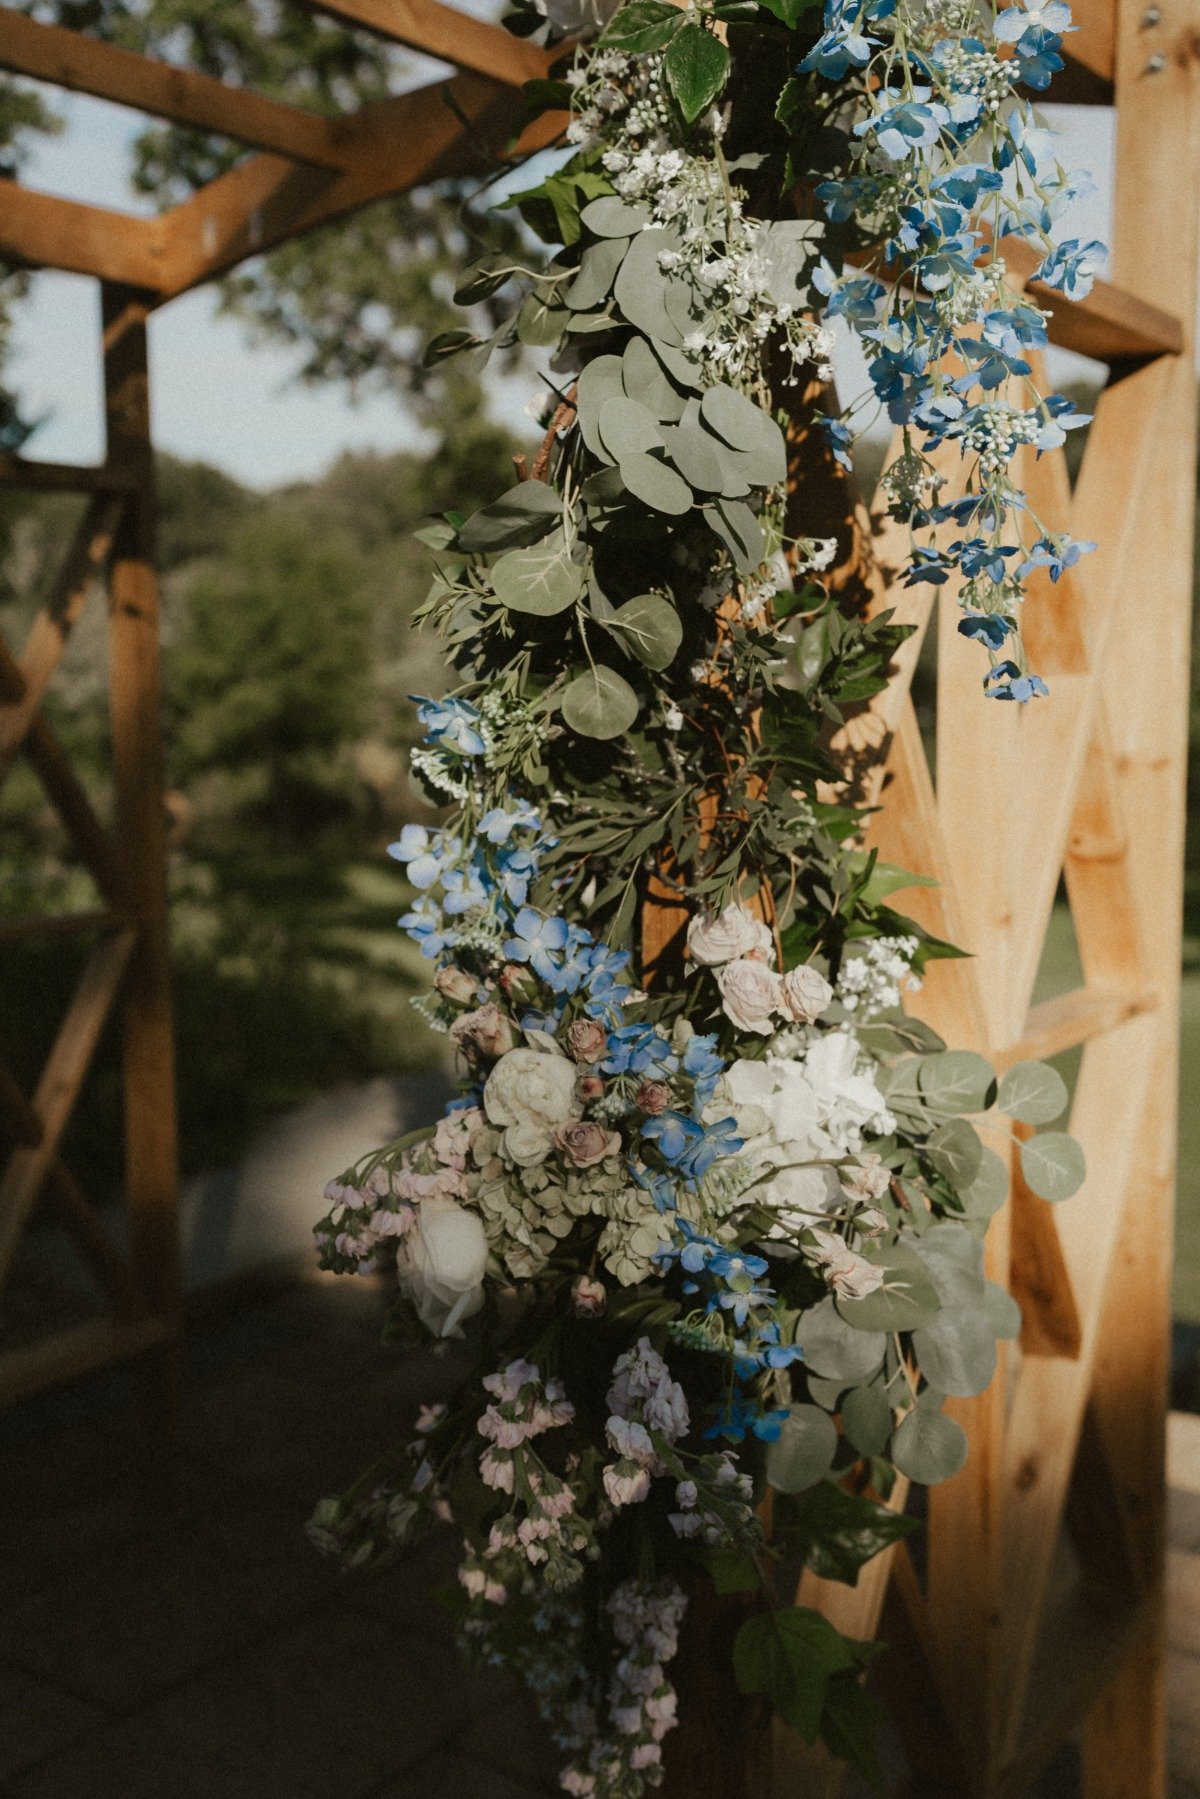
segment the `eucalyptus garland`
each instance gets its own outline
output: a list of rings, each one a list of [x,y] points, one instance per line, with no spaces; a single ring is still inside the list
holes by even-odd
[[[449,1405],[423,1409],[415,1438],[313,1519],[316,1540],[358,1566],[451,1519],[464,1538],[457,1602],[464,1648],[527,1681],[561,1749],[567,1793],[633,1799],[658,1783],[677,1704],[670,1669],[698,1585],[747,1594],[729,1677],[772,1702],[799,1731],[871,1770],[873,1718],[860,1678],[873,1650],[792,1603],[799,1567],[853,1583],[863,1562],[916,1525],[888,1502],[898,1476],[929,1484],[957,1473],[968,1446],[944,1399],[983,1391],[1020,1314],[983,1272],[983,1235],[1007,1193],[1005,1114],[1030,1188],[1060,1201],[1084,1178],[1078,1145],[1052,1126],[1068,1100],[1057,1073],[1023,1062],[998,1081],[983,1057],[948,1047],[902,1005],[931,958],[955,954],[890,905],[915,878],[868,855],[827,745],[846,712],[882,689],[904,628],[846,614],[823,583],[837,544],[804,531],[805,483],[788,477],[787,389],[829,384],[833,318],[845,318],[868,344],[873,390],[903,433],[884,491],[914,534],[910,579],[953,584],[989,659],[984,694],[1021,703],[1045,691],[1025,663],[1016,623],[1022,582],[1034,567],[1058,575],[1083,550],[1035,520],[1010,471],[1019,445],[1052,446],[1077,419],[1062,398],[1033,390],[1026,350],[1045,340],[1045,317],[1010,288],[1001,253],[1006,234],[1043,240],[1042,280],[1080,293],[1096,247],[1050,242],[1051,218],[1071,189],[1014,89],[1050,79],[1068,14],[1060,2],[994,15],[961,0],[830,0],[823,18],[789,0],[684,9],[644,0],[599,15],[547,6],[513,14],[513,29],[576,37],[559,81],[530,84],[530,109],[567,108],[569,155],[515,204],[528,231],[528,256],[485,255],[458,290],[464,306],[510,297],[510,316],[490,340],[459,332],[430,351],[479,357],[512,340],[547,352],[544,447],[512,488],[469,518],[452,512],[423,531],[437,568],[423,618],[440,634],[455,680],[445,698],[421,699],[412,777],[443,822],[406,826],[393,849],[416,896],[401,922],[436,969],[424,1016],[455,1045],[463,1081],[444,1115],[331,1182],[318,1238],[324,1265],[345,1272],[395,1270],[394,1335],[469,1338],[475,1369]],[[829,408],[820,428],[844,457],[858,420]],[[942,498],[946,443],[962,449],[961,480]]]

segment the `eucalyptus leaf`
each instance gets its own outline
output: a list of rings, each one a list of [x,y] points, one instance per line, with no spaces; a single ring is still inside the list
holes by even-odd
[[[869,1381],[877,1372],[884,1358],[887,1340],[883,1333],[854,1329],[838,1312],[832,1298],[826,1298],[802,1315],[796,1330],[796,1342],[803,1348],[806,1369],[829,1380],[839,1380],[845,1385]]]
[[[491,569],[490,579],[497,597],[509,610],[540,616],[551,616],[566,610],[579,599],[583,585],[583,569],[572,560],[569,546],[560,528],[534,545],[506,552]]]
[[[764,559],[765,547],[761,526],[752,510],[740,501],[720,499],[704,507],[704,516],[716,535],[724,542],[740,572],[751,573],[758,569]]]
[[[1071,1197],[1081,1186],[1087,1173],[1083,1150],[1074,1138],[1062,1132],[1044,1132],[1020,1144],[1020,1159],[1023,1178],[1032,1192],[1053,1203],[1059,1203]]]
[[[886,1392],[882,1386],[864,1386],[855,1388],[845,1395],[841,1409],[842,1427],[850,1443],[862,1456],[875,1456],[883,1453],[893,1428],[892,1409]]]
[[[725,474],[718,446],[713,437],[698,426],[681,425],[665,428],[663,438],[668,456],[691,487],[707,493],[721,493],[725,480]]]
[[[563,695],[561,710],[565,722],[580,735],[605,740],[620,736],[632,726],[639,710],[638,696],[622,677],[604,664],[599,664],[579,676],[568,685]]]
[[[926,1144],[926,1154],[931,1165],[954,1187],[960,1191],[970,1186],[980,1172],[983,1150],[978,1134],[964,1118],[954,1118],[939,1126],[929,1137]]]
[[[965,1432],[956,1421],[933,1409],[918,1405],[902,1421],[892,1436],[890,1455],[900,1472],[925,1485],[932,1485],[953,1477],[965,1464],[968,1448]]]
[[[605,299],[611,290],[616,273],[626,255],[627,239],[605,238],[586,249],[582,258],[578,275],[565,293],[565,303],[572,312],[585,313],[591,311]]]
[[[921,1059],[917,1071],[918,1087],[933,1109],[954,1114],[978,1113],[987,1110],[994,1096],[995,1076],[990,1064],[981,1056],[971,1051],[947,1050]]]
[[[1001,1157],[988,1147],[982,1147],[978,1172],[966,1186],[959,1186],[957,1190],[966,1216],[972,1219],[988,1219],[1002,1208],[1008,1196],[1009,1186],[1009,1173]]]
[[[458,542],[462,549],[473,554],[526,545],[535,542],[562,520],[562,498],[544,482],[524,481],[472,515],[458,530]]]
[[[616,277],[613,291],[615,300],[625,318],[640,331],[670,346],[680,346],[684,335],[666,309],[667,279],[658,263],[663,251],[679,250],[681,242],[678,232],[665,228],[653,228],[641,232],[633,238]]]
[[[777,452],[782,469],[778,477],[781,481],[786,473],[786,455],[783,434],[775,420],[752,400],[728,385],[718,384],[707,389],[701,399],[701,413],[705,425],[734,449],[749,452]]]
[[[618,608],[608,621],[610,628],[620,634],[621,641],[646,666],[657,671],[668,667],[678,651],[682,638],[682,623],[674,607],[657,594],[649,593],[633,597]]]
[[[983,1245],[964,1225],[945,1219],[933,1225],[923,1234],[917,1252],[930,1274],[943,1304],[978,1304],[983,1297]]]
[[[814,1405],[797,1405],[790,1408],[777,1440],[770,1445],[767,1457],[767,1479],[778,1491],[791,1494],[801,1492],[823,1477],[832,1466],[838,1443],[837,1428],[827,1412]]]
[[[674,381],[696,393],[702,392],[706,379],[702,366],[692,354],[667,342],[655,338],[649,340],[654,354]],[[696,400],[697,412],[699,404]]]
[[[913,1333],[913,1350],[922,1373],[941,1392],[960,1397],[969,1397],[983,1392],[990,1383],[996,1369],[996,1344],[985,1309],[978,1304],[954,1304],[943,1306],[931,1324]]]
[[[836,1300],[837,1308],[842,1318],[855,1329],[872,1333],[914,1330],[931,1321],[941,1307],[938,1293],[929,1273],[917,1252],[905,1244],[898,1242],[883,1247],[867,1246],[863,1252],[867,1259],[884,1272],[884,1286],[860,1298]]]
[[[845,1381],[841,1379],[825,1379],[809,1371],[807,1375],[807,1389],[811,1400],[828,1412],[838,1411],[838,1403],[846,1387]]]
[[[1061,1117],[1067,1106],[1069,1098],[1067,1087],[1058,1072],[1044,1063],[1033,1061],[1015,1063],[1003,1076],[996,1099],[998,1108],[1015,1120],[1030,1125],[1050,1124]]]
[[[693,501],[692,490],[679,474],[664,462],[646,453],[633,453],[622,457],[620,467],[622,478],[630,492],[645,504],[656,510],[673,515],[681,515],[691,508]]]
[[[652,413],[637,401],[629,398],[623,391],[620,395],[605,400],[600,410],[598,422],[600,436],[608,455],[619,463],[628,455],[643,453],[663,446],[663,438],[657,422]]]
[[[710,105],[724,86],[730,70],[729,51],[719,39],[700,25],[689,23],[672,38],[664,53],[663,70],[667,84],[686,122],[690,124]]]
[[[995,1337],[1005,1340],[1017,1337],[1021,1331],[1022,1315],[1018,1302],[1000,1285],[989,1280],[985,1282],[984,1309],[990,1327]]]
[[[567,310],[555,306],[539,294],[531,293],[524,299],[517,316],[517,334],[520,342],[529,347],[547,347],[558,342],[568,318]]]
[[[686,403],[685,396],[671,379],[654,353],[647,339],[635,333],[630,338],[622,357],[624,389],[627,395],[649,409],[658,421],[673,423],[681,417]]]
[[[575,405],[578,425],[585,444],[593,455],[606,462],[614,460],[605,449],[599,433],[599,417],[602,407],[611,399],[624,396],[622,377],[622,359],[615,355],[604,354],[589,360],[581,370],[577,381]]]
[[[582,223],[595,236],[601,238],[631,238],[650,223],[651,211],[645,206],[626,202],[615,195],[606,195],[590,202],[581,212]]]

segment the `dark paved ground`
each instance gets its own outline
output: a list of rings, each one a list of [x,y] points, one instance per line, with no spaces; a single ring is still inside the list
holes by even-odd
[[[373,1456],[406,1434],[418,1403],[453,1383],[454,1367],[379,1346],[379,1299],[363,1282],[317,1282],[259,1299],[191,1328],[184,1436],[184,1506],[178,1515],[153,1514],[140,1496],[131,1414],[118,1376],[47,1394],[0,1418],[0,1799],[528,1799],[556,1792],[555,1761],[522,1697],[460,1663],[432,1589],[453,1574],[454,1539],[428,1545],[379,1576],[343,1576],[308,1545],[302,1526],[316,1499],[349,1483]],[[1173,1537],[1173,1799],[1200,1799],[1200,1496],[1177,1496]],[[1077,1784],[1069,1751],[1038,1789],[1038,1799],[1075,1799]]]

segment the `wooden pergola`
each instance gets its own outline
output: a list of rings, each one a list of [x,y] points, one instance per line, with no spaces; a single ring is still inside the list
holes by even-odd
[[[800,1595],[856,1637],[882,1628],[895,1649],[886,1666],[921,1794],[1016,1799],[1067,1736],[1081,1730],[1086,1799],[1159,1799],[1166,1793],[1162,1565],[1182,869],[1196,427],[1194,357],[1200,191],[1200,0],[1076,0],[1078,25],[1049,100],[1117,108],[1113,278],[1076,304],[1029,281],[1035,259],[1017,245],[1009,264],[1051,316],[1051,341],[1104,362],[1109,372],[1073,494],[1061,454],[1026,458],[1023,480],[1047,522],[1101,542],[1098,554],[1032,596],[1026,619],[1034,663],[1052,679],[1052,700],[1027,708],[979,705],[973,652],[956,633],[954,607],[893,583],[904,554],[894,524],[869,510],[798,425],[798,475],[850,549],[839,578],[916,625],[891,685],[851,726],[853,760],[882,855],[941,883],[914,893],[912,913],[974,952],[972,961],[933,964],[919,1009],[952,1042],[1006,1062],[1084,1048],[1071,1122],[1090,1158],[1085,1189],[1055,1212],[1019,1184],[988,1234],[989,1272],[1021,1299],[1025,1329],[987,1394],[955,1406],[972,1438],[967,1470],[930,1494],[927,1567],[920,1578],[903,1545],[870,1563],[853,1589],[805,1576]],[[96,941],[36,1091],[26,1097],[0,1063],[0,1119],[15,1145],[0,1182],[0,1282],[38,1200],[53,1205],[112,1303],[112,1314],[0,1359],[0,1401],[119,1359],[132,1361],[151,1420],[170,1421],[180,1319],[153,501],[145,324],[153,309],[252,256],[369,202],[472,169],[509,148],[522,82],[546,73],[547,54],[435,0],[304,0],[320,11],[456,65],[454,77],[331,120],[0,10],[0,67],[236,140],[256,152],[160,218],[140,219],[0,184],[0,257],[95,276],[102,284],[108,455],[97,469],[0,458],[0,482],[91,496],[53,592],[19,657],[0,645],[0,778],[20,752],[32,763],[105,900],[84,917],[3,921],[0,937],[84,932]],[[103,825],[38,706],[91,588],[104,575],[109,597],[116,828]],[[122,1008],[129,1255],[119,1254],[57,1148],[104,1019]],[[679,1732],[668,1788],[677,1799],[834,1794],[839,1774],[786,1733],[736,1767],[701,1717]],[[1030,1004],[1059,875],[1065,874],[1085,976],[1078,992]],[[909,693],[920,642],[939,610],[936,782],[927,763]],[[519,155],[554,138],[562,120],[543,119],[512,147]]]

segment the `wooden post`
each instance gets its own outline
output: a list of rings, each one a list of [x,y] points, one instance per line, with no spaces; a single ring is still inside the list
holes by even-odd
[[[178,1182],[170,979],[167,932],[166,847],[162,760],[158,588],[154,560],[154,476],[150,431],[146,323],[153,299],[146,292],[105,283],[102,289],[104,382],[109,461],[131,477],[131,487],[116,534],[110,581],[110,683],[118,849],[128,914],[138,930],[123,997],[123,1052],[126,1184],[132,1266],[152,1310],[171,1326],[165,1340],[141,1358],[135,1373],[153,1481],[161,1493],[171,1488],[175,1418],[178,1404],[181,1290],[177,1221]]]
[[[1182,878],[1183,872],[1196,432],[1195,346],[1200,172],[1200,9],[1195,0],[1163,0],[1154,22],[1138,0],[1118,0],[1116,54],[1116,185],[1112,250],[1114,283],[1175,313],[1185,329],[1184,353],[1166,364],[1149,499],[1137,523],[1136,586],[1117,610],[1103,676],[1130,847],[1129,871],[1140,919],[1147,976],[1156,991],[1148,1098],[1136,1151],[1137,1197],[1122,1235],[1095,1367],[1091,1409],[1133,1531],[1151,1595],[1146,1626],[1123,1668],[1087,1720],[1082,1740],[1085,1799],[1161,1799],[1167,1790],[1163,1592],[1165,1439],[1170,1343],[1170,1276],[1174,1205]]]

